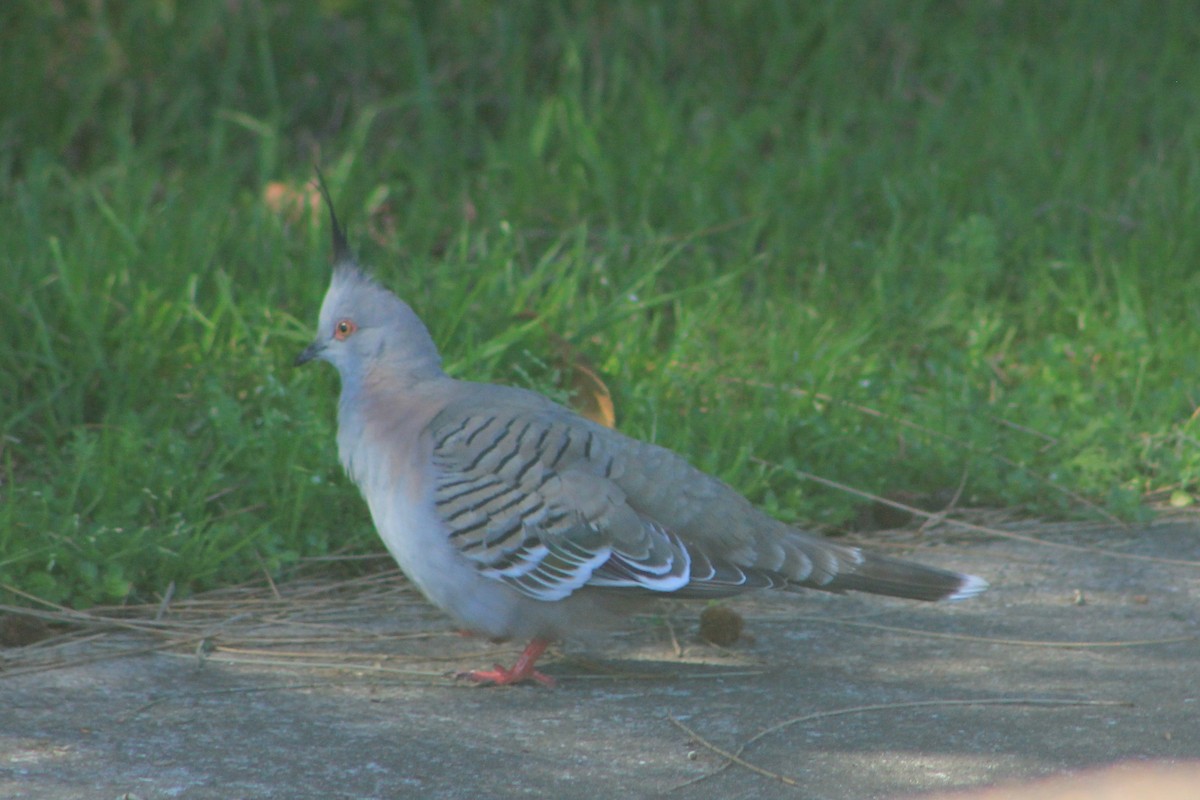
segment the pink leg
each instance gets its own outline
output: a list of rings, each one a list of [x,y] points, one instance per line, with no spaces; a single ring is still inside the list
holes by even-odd
[[[469,679],[481,683],[490,683],[496,685],[509,685],[532,679],[548,687],[552,687],[556,684],[554,679],[534,669],[534,664],[549,645],[549,640],[535,638],[528,644],[511,669],[507,669],[499,664],[494,665],[494,670],[478,670],[459,673],[456,677]]]

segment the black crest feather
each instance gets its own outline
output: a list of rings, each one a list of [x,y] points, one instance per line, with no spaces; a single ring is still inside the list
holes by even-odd
[[[314,165],[317,177],[318,188],[328,208],[332,231],[332,239],[334,263],[340,264],[354,261],[354,256],[345,233],[337,218],[333,201],[319,166]]]

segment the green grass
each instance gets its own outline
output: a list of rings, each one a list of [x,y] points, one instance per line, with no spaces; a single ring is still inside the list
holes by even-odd
[[[835,528],[852,520],[862,499],[802,480],[797,469],[873,492],[945,493],[965,479],[963,501],[1031,515],[1143,518],[1168,497],[1185,504],[1200,490],[1200,100],[1200,14],[1190,2],[904,3],[571,3],[177,2],[48,4],[25,0],[0,10],[0,583],[51,601],[83,605],[236,582],[311,555],[378,549],[365,509],[337,464],[332,433],[337,380],[329,369],[291,370],[289,362],[310,337],[327,279],[327,230],[268,210],[261,197],[270,180],[301,184],[322,164],[362,257],[424,316],[455,375],[527,385],[564,397],[552,331],[597,365],[613,392],[621,429],[675,448],[785,519]]]

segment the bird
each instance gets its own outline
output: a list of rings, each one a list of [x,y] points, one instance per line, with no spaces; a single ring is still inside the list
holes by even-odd
[[[534,665],[551,643],[622,618],[651,598],[712,600],[761,589],[854,591],[927,601],[964,599],[981,593],[989,585],[980,577],[871,553],[786,524],[761,511],[728,484],[696,468],[668,448],[632,438],[583,417],[540,394],[523,388],[461,380],[448,375],[430,332],[411,307],[358,264],[322,179],[319,184],[329,208],[333,245],[333,273],[319,311],[317,336],[296,358],[297,365],[320,359],[334,365],[340,377],[336,440],[340,462],[364,498],[381,539],[407,579],[465,630],[497,640],[524,639],[529,643],[513,666],[457,673],[479,684],[556,683]]]

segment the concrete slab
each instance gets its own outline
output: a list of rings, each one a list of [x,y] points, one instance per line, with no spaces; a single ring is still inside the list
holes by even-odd
[[[696,608],[631,621],[630,629],[564,651],[544,662],[560,685],[483,688],[457,683],[442,673],[512,660],[519,645],[496,646],[444,634],[446,622],[410,597],[346,618],[332,615],[303,623],[265,613],[235,635],[209,632],[203,659],[190,646],[29,671],[24,650],[0,651],[0,797],[27,800],[90,798],[396,798],[797,797],[826,800],[905,797],[1134,760],[1186,761],[1200,756],[1200,523],[1179,521],[1132,531],[1065,526],[1023,531],[1075,550],[1008,540],[963,539],[916,548],[913,557],[982,574],[994,585],[983,597],[958,604],[929,605],[861,596],[761,596],[728,604],[744,616],[749,637],[725,652],[695,640]],[[154,644],[154,637],[114,632],[63,648],[60,657],[90,658]],[[742,753],[745,760],[796,785],[725,762],[711,747],[731,750],[774,725]],[[320,644],[320,633],[341,629],[335,644]],[[335,661],[337,647],[362,656]],[[1075,649],[1038,643],[1092,643]]]

